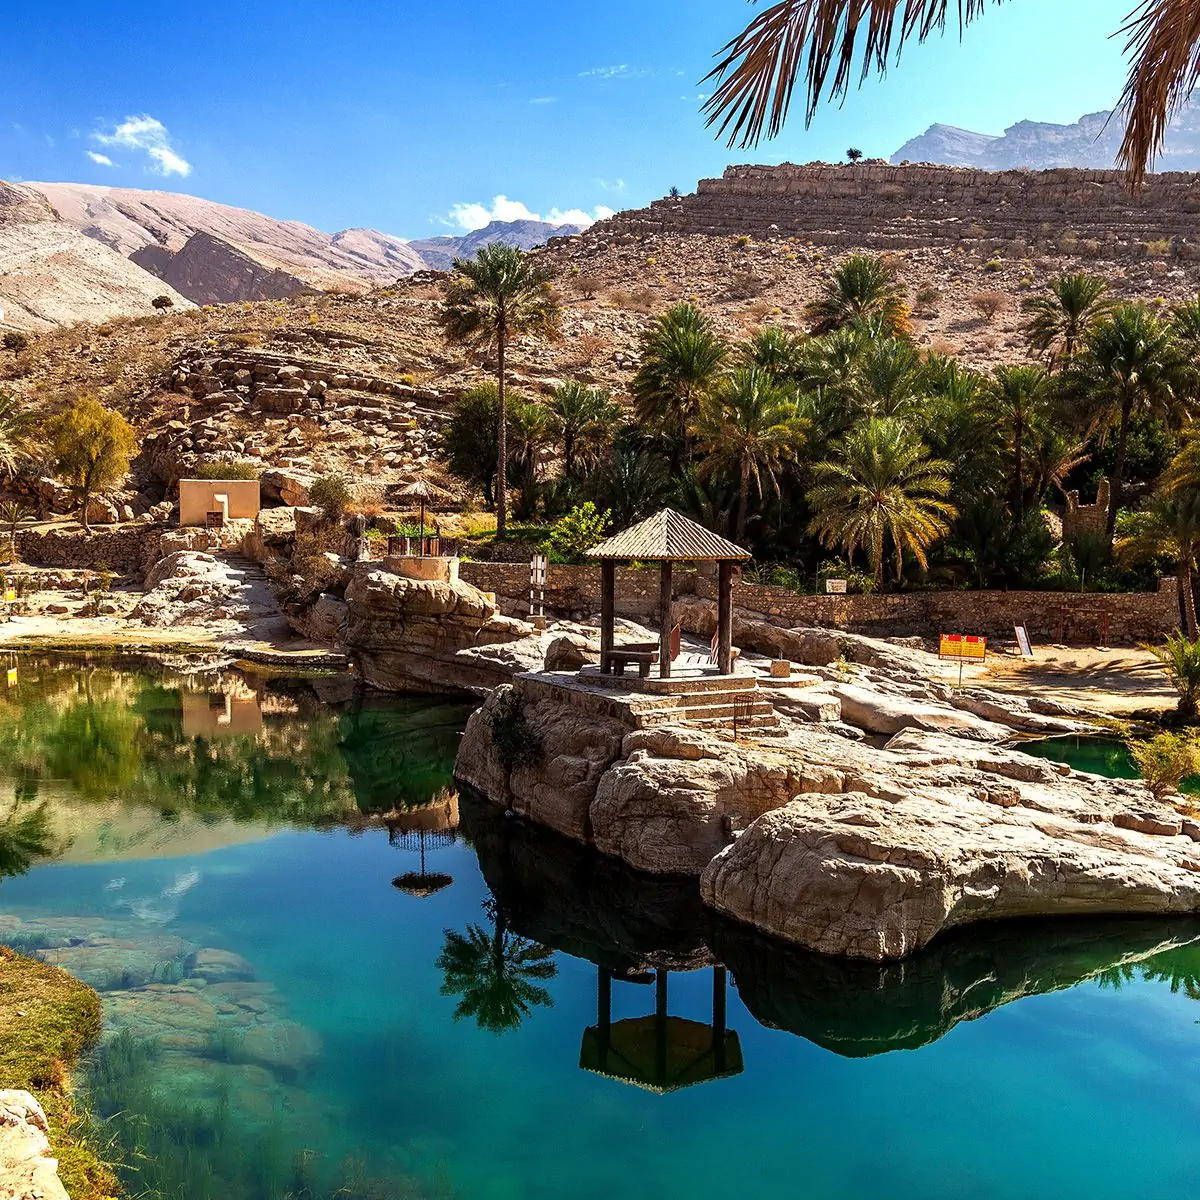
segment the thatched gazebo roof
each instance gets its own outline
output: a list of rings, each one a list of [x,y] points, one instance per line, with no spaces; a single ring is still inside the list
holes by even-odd
[[[671,509],[665,508],[653,516],[605,540],[587,552],[588,557],[601,560],[632,559],[664,562],[683,561],[737,561],[751,559],[751,553]]]

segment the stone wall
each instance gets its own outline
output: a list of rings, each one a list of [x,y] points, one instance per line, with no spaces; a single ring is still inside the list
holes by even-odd
[[[1098,485],[1096,501],[1092,504],[1080,504],[1080,492],[1073,490],[1066,494],[1066,505],[1062,518],[1062,537],[1065,542],[1083,536],[1099,536],[1106,532],[1110,503],[1110,486],[1107,479],[1102,478]]]
[[[1186,173],[1150,174],[1142,191],[1129,193],[1121,172],[1083,169],[989,171],[924,165],[897,166],[876,163],[855,165],[728,166],[722,178],[701,180],[694,194],[655,201],[647,209],[624,212],[593,227],[588,237],[669,232],[725,235],[796,236],[820,244],[843,245],[883,250],[983,242],[1054,243],[1069,232],[1088,240],[1087,252],[1096,258],[1144,257],[1146,244],[1169,241],[1177,253],[1190,258],[1200,253],[1195,242],[1200,200],[1200,176]]]
[[[600,608],[600,568],[592,565],[577,566],[552,564],[548,569],[545,603],[548,610],[579,617],[587,617],[598,613]],[[497,563],[465,561],[460,564],[459,578],[485,592],[494,592],[504,615],[526,616],[529,611],[530,563]],[[658,567],[644,568],[617,567],[616,615],[644,621],[657,612],[659,589]],[[676,596],[694,594],[698,588],[697,570],[677,567],[673,573],[673,591]]]
[[[1164,577],[1157,592],[1101,594],[1028,591],[929,591],[869,596],[811,596],[776,587],[737,582],[733,591],[734,605],[784,626],[816,626],[884,636],[934,636],[945,631],[1013,640],[1013,625],[1025,624],[1034,642],[1057,641],[1099,643],[1107,626],[1107,641],[1114,645],[1159,640],[1180,623],[1176,579]],[[548,610],[588,617],[599,612],[599,566],[549,566],[546,600]],[[529,565],[463,562],[460,577],[484,591],[495,592],[503,613],[517,615],[528,613]],[[657,607],[658,571],[652,568],[620,568],[617,573],[617,615],[639,620],[651,619]],[[701,570],[675,570],[675,596],[696,595],[705,599],[716,599],[715,574]]]
[[[26,563],[41,566],[96,569],[101,563],[116,574],[141,576],[148,554],[156,552],[159,539],[168,527],[161,523],[147,522],[95,529],[89,536],[78,527],[29,529],[17,533],[17,548],[20,559]]]

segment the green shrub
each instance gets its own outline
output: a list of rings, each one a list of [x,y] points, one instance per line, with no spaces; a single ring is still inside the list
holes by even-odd
[[[585,553],[604,539],[611,521],[611,510],[598,510],[592,501],[574,507],[554,523],[550,530],[545,543],[546,552],[556,561],[567,562],[579,560]]]
[[[1182,732],[1164,732],[1148,739],[1132,740],[1128,743],[1130,754],[1148,788],[1158,800],[1178,792],[1183,777],[1196,773],[1200,765],[1200,751],[1193,736]]]
[[[28,348],[29,340],[25,334],[18,331],[8,331],[4,333],[2,341],[5,349],[15,353],[23,351]]]
[[[310,503],[321,509],[326,519],[331,522],[340,520],[346,513],[352,500],[352,492],[350,484],[342,475],[335,473],[319,476],[309,488]]]
[[[261,467],[256,463],[245,460],[237,460],[230,458],[222,458],[199,464],[192,473],[193,478],[205,480],[254,480],[259,478]]]

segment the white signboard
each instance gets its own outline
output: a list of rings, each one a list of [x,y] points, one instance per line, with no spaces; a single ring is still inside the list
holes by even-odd
[[[843,595],[847,594],[847,581],[844,579],[826,578],[825,585],[826,594],[835,595]]]
[[[1027,629],[1024,625],[1016,625],[1014,631],[1022,657],[1033,657],[1033,653]]]

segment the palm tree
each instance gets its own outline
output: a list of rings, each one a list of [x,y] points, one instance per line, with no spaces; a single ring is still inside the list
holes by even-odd
[[[729,351],[727,344],[715,330],[709,318],[688,302],[672,306],[655,321],[641,339],[641,363],[631,385],[637,419],[646,428],[679,437],[684,449],[684,456],[690,459],[689,431],[703,399],[710,394],[718,382]]]
[[[663,460],[647,449],[618,444],[604,469],[594,474],[590,490],[597,505],[610,511],[614,528],[624,528],[650,515],[660,507],[671,489],[671,483]]]
[[[620,409],[606,390],[589,387],[577,381],[568,381],[556,388],[546,407],[556,420],[562,442],[563,474],[568,477],[574,474],[577,456],[585,458],[588,465],[594,465],[596,454],[611,441],[614,429],[620,417]]]
[[[764,369],[749,367],[733,371],[717,393],[703,402],[694,427],[697,438],[707,453],[698,472],[706,478],[726,470],[737,474],[740,490],[734,538],[740,542],[744,540],[751,483],[761,501],[764,493],[764,481],[779,495],[778,469],[786,459],[792,457],[804,438],[804,423],[798,418],[793,394]]]
[[[855,399],[862,410],[869,415],[903,417],[909,415],[916,406],[927,399],[926,376],[915,348],[906,340],[886,337],[866,340],[858,362],[854,387]]]
[[[490,935],[478,924],[470,924],[465,934],[449,929],[444,931],[444,946],[435,964],[443,973],[442,995],[460,997],[453,1019],[474,1018],[480,1028],[497,1035],[516,1028],[535,1006],[553,1007],[553,997],[541,982],[553,979],[558,974],[551,949],[521,936],[509,933],[503,908],[493,900],[484,905],[494,927]]]
[[[1117,557],[1131,564],[1170,556],[1176,563],[1178,586],[1183,605],[1186,631],[1189,639],[1196,640],[1197,626],[1193,581],[1197,551],[1200,547],[1200,489],[1180,488],[1158,495],[1147,511],[1134,514],[1132,527],[1123,531],[1113,547]]]
[[[515,445],[510,451],[510,464],[519,479],[516,518],[526,520],[533,516],[538,497],[538,468],[542,452],[552,443],[555,434],[553,414],[540,403],[518,398],[508,409],[508,431]]]
[[[17,398],[6,391],[0,390],[0,471],[4,472],[10,481],[23,460],[31,455],[33,448],[32,423],[29,414],[21,408]]]
[[[1180,631],[1167,636],[1164,646],[1146,646],[1158,658],[1179,694],[1177,710],[1180,716],[1189,719],[1195,717],[1200,706],[1200,639],[1190,638]]]
[[[1098,322],[1112,306],[1105,298],[1108,286],[1102,278],[1085,272],[1060,274],[1048,284],[1050,295],[1027,299],[1022,306],[1029,318],[1025,326],[1026,336],[1032,348],[1047,354],[1051,364],[1068,364]]]
[[[1048,381],[1046,373],[1040,366],[1028,365],[1004,365],[996,369],[989,395],[996,417],[1011,440],[1014,468],[1011,505],[1014,518],[1018,523],[1023,519],[1025,506],[1024,448],[1026,435],[1045,413],[1048,394]]]
[[[860,547],[865,551],[875,575],[876,587],[883,586],[885,555],[890,541],[897,580],[901,578],[904,551],[908,550],[922,567],[927,566],[926,548],[949,530],[948,522],[957,512],[945,499],[951,487],[947,463],[930,458],[928,449],[900,419],[872,418],[852,428],[836,448],[836,457],[814,467],[815,483],[808,496],[816,514],[809,527],[826,546],[841,546],[850,559]]]
[[[906,330],[907,312],[894,269],[880,257],[867,254],[854,254],[842,261],[824,284],[821,295],[807,307],[808,317],[816,323],[814,334],[822,334],[863,318],[881,317],[890,335],[895,336]]]
[[[858,70],[855,61],[861,48],[861,80],[874,71],[884,74],[894,49],[897,55],[907,40],[923,41],[944,29],[949,0],[786,0],[779,0],[763,10],[721,50],[721,60],[707,78],[720,81],[704,106],[710,126],[719,122],[718,137],[728,133],[729,145],[751,146],[782,131],[798,79],[806,98],[806,121],[811,121],[833,72],[828,98],[845,97]],[[1139,183],[1161,144],[1170,119],[1187,101],[1200,73],[1200,28],[1194,0],[1143,0],[1119,31],[1127,36],[1126,49],[1132,60],[1124,92],[1115,110],[1124,114],[1125,133],[1119,157],[1134,184]],[[983,14],[988,0],[957,0],[960,29]]]
[[[1135,412],[1161,411],[1172,406],[1179,364],[1170,329],[1142,304],[1123,303],[1116,306],[1089,336],[1078,363],[1079,379],[1094,427],[1115,423],[1118,429],[1106,534],[1110,547],[1114,536],[1116,516],[1122,502],[1127,444],[1130,421]]]
[[[497,540],[504,539],[507,515],[506,476],[506,356],[509,339],[520,336],[557,338],[561,311],[550,287],[551,272],[518,248],[496,242],[483,248],[475,259],[455,259],[439,320],[446,340],[496,353],[499,402],[496,492]]]
[[[776,326],[764,326],[739,346],[739,358],[744,366],[761,368],[782,379],[798,379],[803,369],[805,355],[806,339]]]
[[[24,874],[37,859],[45,858],[54,852],[54,843],[49,820],[49,810],[44,802],[26,810],[22,786],[18,783],[14,801],[0,823],[0,878]]]

